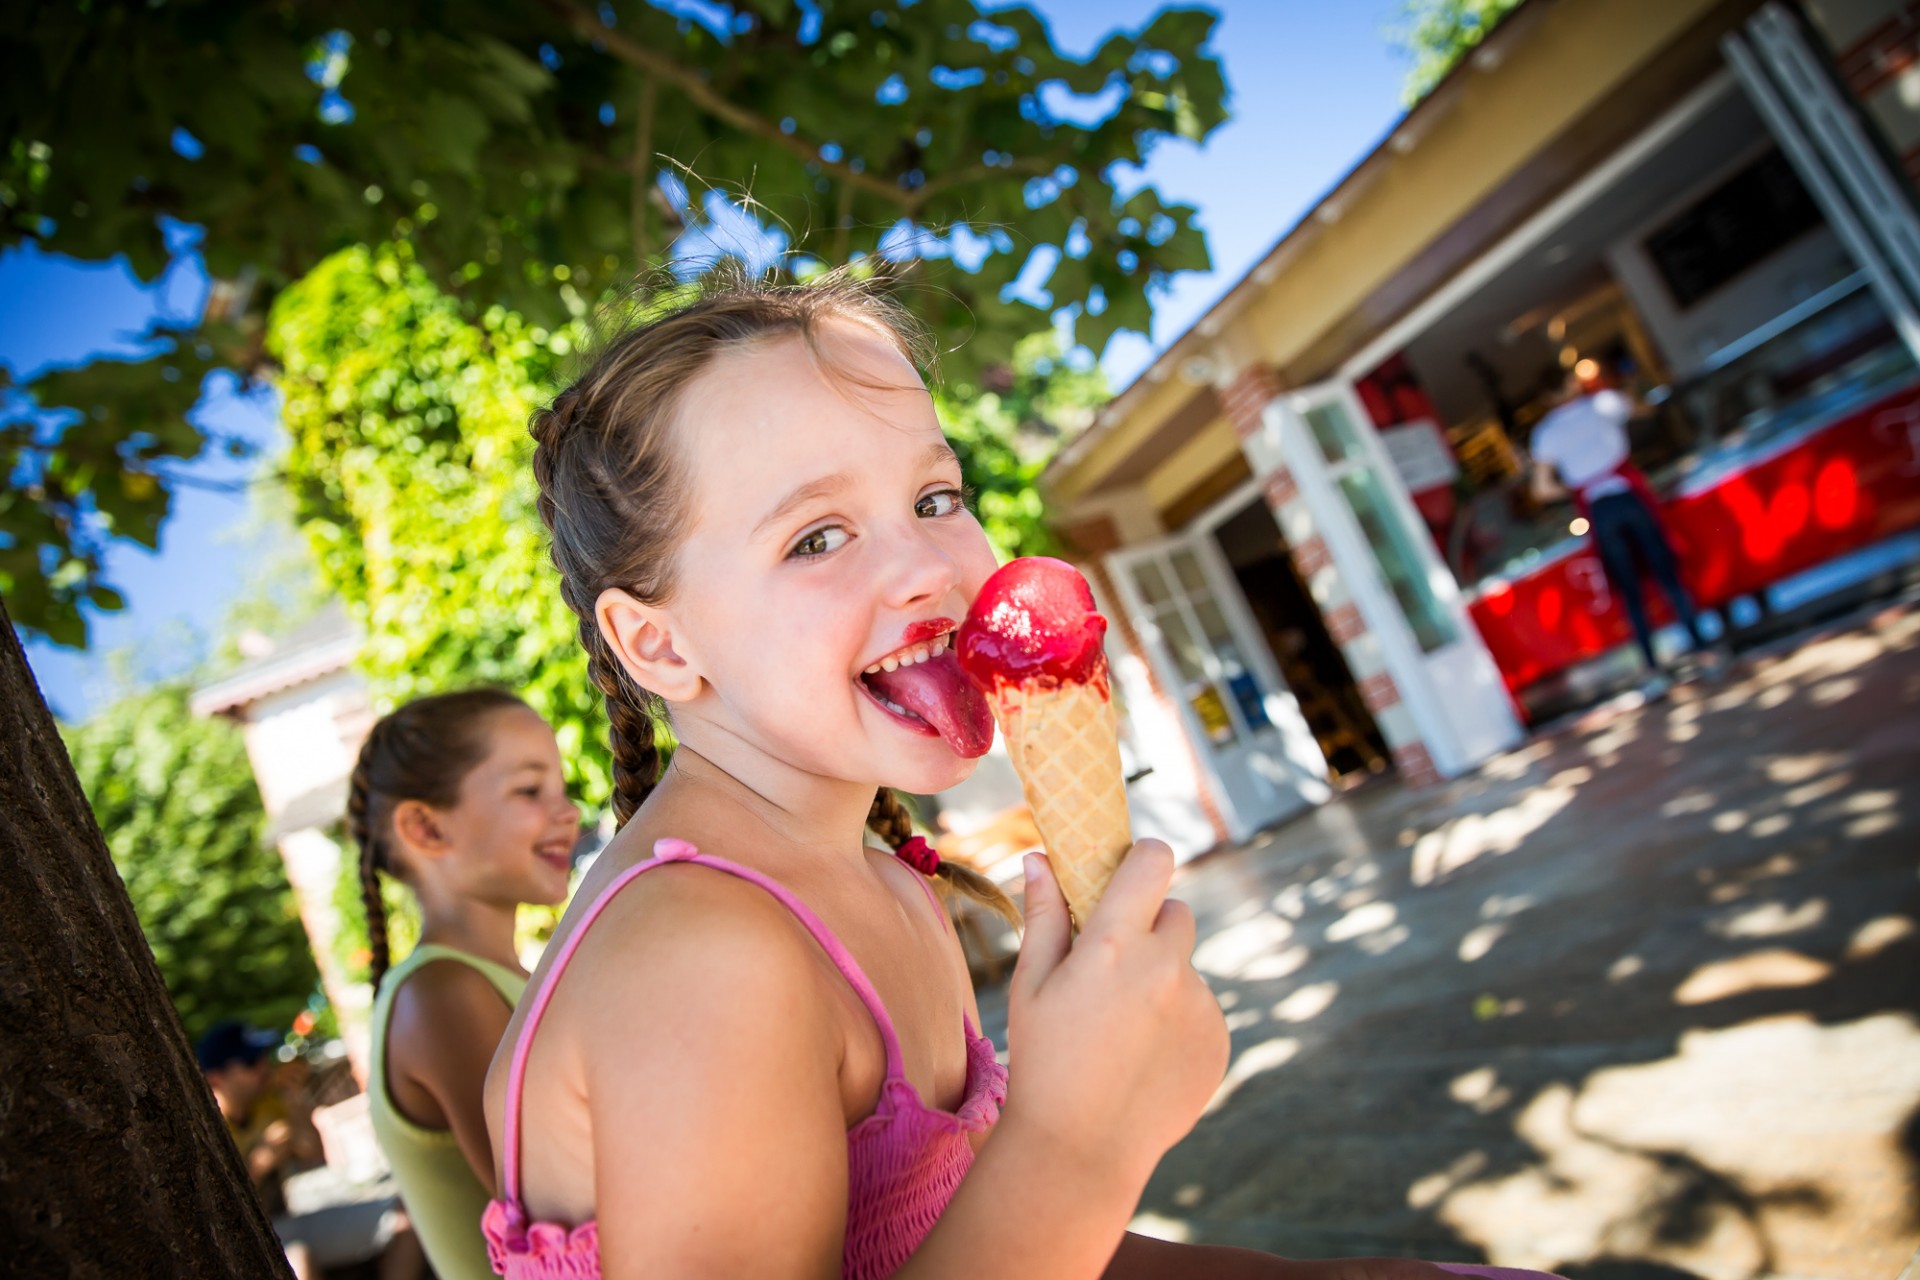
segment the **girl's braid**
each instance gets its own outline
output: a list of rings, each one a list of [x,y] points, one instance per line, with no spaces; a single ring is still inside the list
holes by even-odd
[[[613,799],[617,826],[624,826],[660,779],[661,761],[655,733],[657,723],[650,709],[640,700],[647,696],[628,683],[591,614],[581,616],[580,638],[587,651],[590,677],[604,697],[609,724],[613,767]]]
[[[662,763],[655,735],[656,715],[650,696],[630,683],[600,632],[592,600],[585,598],[586,575],[576,571],[566,546],[556,536],[551,554],[560,573],[562,598],[577,617],[580,642],[587,653],[589,677],[604,697],[610,732],[610,745],[613,762],[613,801],[617,826],[624,826],[658,781]],[[536,443],[532,462],[538,489],[538,511],[550,531],[563,513],[556,497],[555,470],[568,462],[560,455],[578,440],[585,397],[577,383],[535,414],[531,430]],[[576,461],[599,479],[593,463]]]
[[[390,965],[390,949],[384,903],[378,877],[382,860],[382,842],[369,820],[370,790],[369,772],[371,751],[363,751],[351,776],[347,812],[350,835],[360,849],[359,866],[360,887],[366,917],[370,952],[370,980],[376,992]],[[376,724],[374,732],[379,733],[381,726]]]
[[[942,859],[935,873],[936,878],[945,881],[950,888],[997,913],[1017,929],[1021,922],[1019,910],[1008,896],[992,880],[970,867]],[[880,787],[870,808],[866,825],[896,850],[914,835],[912,813],[891,788]]]

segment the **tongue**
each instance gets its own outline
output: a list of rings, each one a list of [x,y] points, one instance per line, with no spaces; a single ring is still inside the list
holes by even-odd
[[[944,738],[954,753],[966,758],[979,758],[990,749],[993,731],[992,713],[984,697],[964,675],[950,651],[924,661],[863,677],[871,688],[892,702],[921,717]]]

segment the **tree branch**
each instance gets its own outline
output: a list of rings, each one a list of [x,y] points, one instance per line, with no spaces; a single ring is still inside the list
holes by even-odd
[[[636,272],[647,272],[650,254],[648,223],[648,206],[652,150],[651,145],[657,96],[655,79],[647,75],[643,80],[636,127],[635,148],[631,182],[630,217]]]
[[[984,178],[1012,174],[1027,174],[1031,176],[1048,176],[1060,167],[1058,163],[1031,159],[1015,159],[1009,166],[981,164],[958,170],[931,179],[911,194],[916,207],[934,194]]]
[[[618,30],[604,25],[596,14],[573,0],[541,0],[542,5],[561,19],[583,39],[599,42],[614,57],[679,89],[692,103],[724,122],[775,145],[853,185],[906,208],[909,194],[893,183],[859,171],[844,163],[823,159],[819,144],[781,130],[777,123],[758,116],[717,93],[688,68],[648,48]]]

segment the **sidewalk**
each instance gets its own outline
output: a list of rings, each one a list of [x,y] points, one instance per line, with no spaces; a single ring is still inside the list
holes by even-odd
[[[1234,1032],[1234,1062],[1208,1116],[1165,1161],[1144,1195],[1137,1230],[1305,1256],[1381,1253],[1545,1267],[1588,1278],[1882,1280],[1898,1275],[1920,1239],[1920,609],[1890,609],[1843,630],[1744,658],[1724,686],[1679,688],[1666,703],[1602,707],[1445,788],[1370,788],[1185,870],[1176,890],[1200,916],[1198,963],[1218,991]],[[985,1021],[1004,1045],[1004,988],[982,993]]]

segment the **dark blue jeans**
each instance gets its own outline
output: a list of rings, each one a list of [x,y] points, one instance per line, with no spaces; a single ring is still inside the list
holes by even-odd
[[[1657,518],[1639,495],[1631,491],[1604,495],[1590,503],[1590,524],[1595,547],[1610,587],[1621,597],[1636,639],[1649,667],[1658,669],[1652,645],[1652,631],[1643,595],[1643,569],[1659,585],[1698,649],[1705,648],[1695,608],[1678,575],[1677,558]]]

